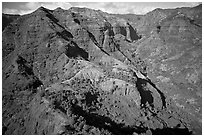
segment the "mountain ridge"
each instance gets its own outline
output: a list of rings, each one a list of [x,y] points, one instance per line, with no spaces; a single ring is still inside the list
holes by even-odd
[[[41,7],[34,11],[33,13],[21,16],[4,29],[2,37],[2,51],[3,55],[2,59],[3,63],[2,72],[2,96],[3,134],[201,134],[202,120],[201,122],[202,90],[201,85],[202,79],[201,75],[202,71],[201,61],[202,35],[200,28],[202,27],[202,16],[201,5],[189,10],[173,9],[171,13],[164,10],[155,10],[141,17],[141,16],[128,15],[130,16],[109,14],[101,11],[82,8],[71,8],[68,10],[59,9],[51,10]]]

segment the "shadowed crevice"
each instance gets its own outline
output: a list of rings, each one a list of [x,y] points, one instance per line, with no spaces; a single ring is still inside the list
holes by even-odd
[[[158,128],[154,130],[151,129],[152,135],[192,135],[192,131],[191,130],[190,132],[188,128],[168,128],[158,129]]]
[[[139,78],[137,78],[136,86],[140,94],[141,98],[141,106],[143,107],[147,106],[146,105],[147,102],[150,106],[154,107],[153,102],[154,98],[153,100],[152,92],[144,87],[148,86],[147,85],[147,82],[143,79]]]
[[[130,31],[130,37],[132,41],[140,39],[142,37],[138,36],[138,35],[134,28],[130,25],[129,27]]]
[[[142,79],[137,76],[136,73],[134,73],[134,76],[138,78],[137,79],[136,85],[138,89],[138,90],[140,93],[142,100],[141,98],[141,103],[153,103],[152,98],[153,98],[151,94],[151,91],[148,90],[144,88],[147,84],[148,83],[154,88],[155,88],[159,95],[160,95],[162,103],[162,108],[166,108],[166,98],[163,92],[157,88],[157,87],[150,79],[146,77],[146,79]]]
[[[166,108],[166,98],[163,92],[157,88],[157,87],[149,78],[147,82],[156,89],[160,96],[162,101],[163,108]]]
[[[28,81],[31,81],[27,84],[26,89],[35,89],[40,86],[43,85],[42,81],[40,81],[38,77],[36,77],[33,71],[33,68],[30,66],[29,66],[27,62],[23,57],[20,56],[19,55],[16,61],[16,62],[18,66],[18,70],[23,77],[24,75],[25,79],[26,77]]]
[[[65,47],[66,49],[65,54],[67,55],[65,56],[76,58],[77,57],[81,57],[86,60],[88,60],[88,54],[85,50],[81,48],[73,41],[71,41],[71,43]]]

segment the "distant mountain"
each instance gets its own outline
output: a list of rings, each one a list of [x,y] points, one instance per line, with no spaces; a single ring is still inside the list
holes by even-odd
[[[190,134],[202,134],[202,25],[202,5],[191,8],[186,7],[174,9],[156,9],[144,15],[125,14],[121,15],[117,14],[110,14],[101,11],[84,8],[73,7],[68,10],[59,9],[51,10],[41,7],[32,13],[20,16],[3,15],[3,22],[8,22],[2,34],[2,134],[25,134],[29,135],[38,134],[78,134],[104,134],[125,135],[132,134],[163,134],[167,135]],[[13,19],[17,18],[10,23],[11,19],[7,21],[8,17]]]

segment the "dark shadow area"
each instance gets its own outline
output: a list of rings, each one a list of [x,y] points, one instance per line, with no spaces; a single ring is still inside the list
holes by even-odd
[[[61,33],[62,36],[68,38],[73,38],[73,36],[69,31],[65,30],[64,29]]]
[[[73,105],[72,109],[74,114],[85,117],[86,123],[86,124],[96,127],[100,129],[104,129],[109,131],[113,134],[118,135],[131,135],[135,132],[139,134],[141,133],[145,133],[146,132],[146,128],[138,127],[132,127],[124,126],[126,125],[119,123],[121,124],[116,123],[110,119],[111,118],[105,116],[101,116],[97,114],[93,113],[89,113],[85,111],[79,106],[77,105]]]
[[[16,61],[16,62],[18,65],[18,69],[21,74],[22,75],[28,79],[29,80],[31,80],[26,87],[27,90],[27,88],[30,89],[35,89],[41,85],[43,85],[43,83],[35,76],[32,68],[28,66],[27,62],[23,57],[19,56],[18,57]]]
[[[88,107],[92,105],[92,103],[96,103],[97,102],[98,94],[94,94],[90,92],[86,92],[85,95],[85,100],[86,104]]]
[[[126,33],[126,28],[122,26],[120,28],[120,33],[124,36],[126,37],[127,31]]]
[[[70,131],[75,131],[75,128],[74,128],[69,125],[65,125],[65,128]]]
[[[152,81],[146,77],[148,79],[142,79],[137,76],[135,72],[134,75],[135,76],[137,77],[136,87],[137,85],[138,90],[140,93],[142,99],[141,100],[141,104],[144,103],[148,102],[149,103],[154,103],[152,102],[153,98],[151,94],[151,91],[146,90],[144,87],[148,83],[153,87],[154,87],[159,94],[161,98],[162,103],[162,107],[165,108],[166,108],[166,103],[165,98],[166,100],[165,96],[157,87],[153,82],[152,84]]]
[[[157,33],[160,33],[161,29],[161,26],[159,24],[157,27]]]
[[[162,129],[158,129],[152,130],[151,128],[152,135],[192,135],[192,131],[188,131],[190,130],[187,128],[182,128],[184,129],[180,128],[164,128]]]
[[[74,19],[74,22],[80,25],[80,21],[78,19]]]
[[[19,64],[25,64],[27,62],[23,57],[19,56],[18,57],[16,60],[16,63]]]
[[[112,28],[113,28],[112,25],[110,29],[109,27],[109,36],[114,36],[114,32]]]
[[[136,86],[140,94],[141,98],[141,105],[142,107],[146,107],[146,103],[147,103],[151,106],[154,107],[153,104],[153,99],[152,92],[144,87],[148,86],[147,85],[147,83],[144,79],[138,78],[137,79]]]
[[[163,92],[157,88],[157,86],[149,79],[147,79],[147,82],[156,89],[160,96],[162,101],[162,104],[163,108],[166,108],[166,98]]]
[[[6,126],[2,126],[2,135],[6,135],[5,134],[8,129]]]
[[[35,90],[36,89],[40,86],[43,85],[42,81],[40,81],[35,75],[33,79],[30,83],[29,82],[26,88]]]
[[[71,13],[72,17],[74,22],[78,24],[78,25],[83,24],[83,20],[81,15],[78,13]]]
[[[73,35],[69,32],[65,30],[61,31],[63,32],[56,32],[57,35],[68,41],[73,38]]]
[[[125,41],[127,41],[129,43],[133,42],[131,40],[125,39]]]
[[[69,57],[74,57],[74,58],[79,56],[86,60],[88,60],[88,53],[83,49],[78,46],[75,42],[71,41],[71,43],[70,44],[66,46],[66,50],[65,54]]]
[[[18,69],[19,71],[23,76],[28,78],[30,75],[34,75],[32,68],[31,68],[27,65],[27,61],[22,57],[20,56],[19,55],[16,61],[16,62],[18,65]]]
[[[137,33],[131,25],[129,25],[130,32],[130,36],[132,41],[140,39],[140,35],[139,37]]]
[[[71,14],[73,18],[77,17],[76,13],[74,13],[72,12]]]
[[[2,13],[2,32],[9,24],[10,26],[10,22],[11,23],[16,20],[16,19],[20,17],[20,15],[14,15],[6,14]]]
[[[54,109],[57,109],[66,114],[67,110],[66,112],[66,108],[65,110],[61,105],[61,102],[59,102],[55,100],[53,103]]]
[[[47,11],[46,17],[47,17],[52,20],[52,21],[56,23],[60,21],[59,20],[53,16],[53,15],[48,12]]]

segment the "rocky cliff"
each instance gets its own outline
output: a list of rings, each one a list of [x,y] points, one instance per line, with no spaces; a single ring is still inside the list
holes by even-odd
[[[32,13],[21,16],[4,29],[2,37],[2,59],[3,63],[2,70],[2,117],[2,134],[127,134],[202,134],[202,87],[201,89],[202,78],[202,5],[191,8],[166,9],[157,9],[142,16],[130,15],[118,15],[110,14],[97,10],[73,7],[68,10],[59,9],[51,10],[41,7]]]

